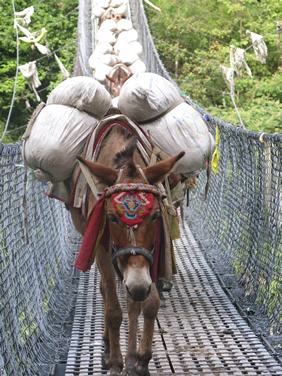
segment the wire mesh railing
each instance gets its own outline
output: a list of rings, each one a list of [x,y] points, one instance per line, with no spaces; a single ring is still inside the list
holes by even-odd
[[[282,134],[265,135],[236,128],[210,117],[213,129],[218,123],[220,135],[219,151],[220,155],[218,173],[211,176],[209,193],[207,200],[203,200],[204,188],[206,183],[203,175],[198,181],[197,191],[191,193],[190,206],[188,212],[188,219],[196,237],[205,244],[205,248],[216,266],[217,271],[223,273],[234,273],[244,291],[244,297],[250,304],[257,303],[257,308],[267,315],[269,319],[269,333],[281,333],[282,325],[281,319],[282,305],[281,297],[282,291],[282,233],[281,229],[282,219]]]
[[[80,239],[73,229],[66,210],[62,203],[47,198],[44,194],[45,187],[34,179],[31,173],[27,174],[26,192],[24,196],[25,172],[23,164],[21,150],[21,143],[14,144],[0,145],[0,163],[1,167],[0,182],[0,298],[0,375],[26,376],[31,375],[49,375],[52,367],[68,349],[68,340],[65,329],[74,306],[75,300],[75,292],[73,262]],[[24,209],[26,199],[26,213]]]
[[[44,195],[45,187],[34,179],[31,172],[27,173],[26,198],[24,194],[25,174],[21,152],[21,143],[4,145],[0,144],[0,193],[0,376],[47,375],[51,373],[52,368],[66,353],[68,346],[68,337],[66,330],[75,302],[76,292],[73,262],[81,239],[73,229],[68,213],[63,204]],[[282,196],[281,180],[282,176],[282,134],[261,134],[239,129],[211,116],[191,101],[192,105],[208,118],[213,131],[218,123],[220,136],[219,149],[220,155],[217,175],[211,174],[208,198],[204,200],[205,173],[200,175],[196,190],[191,192],[187,219],[197,239],[205,245],[205,250],[212,255],[215,264],[236,274],[244,286],[245,295],[251,300],[259,303],[269,317],[269,330],[281,334],[282,252],[281,246]],[[160,60],[154,45],[141,1],[130,0],[132,20],[143,46],[143,59],[149,71],[157,73],[173,82]],[[77,55],[75,69],[75,75],[92,75],[87,64],[93,45],[92,24],[90,20],[91,1],[81,0]]]
[[[189,221],[196,237],[205,242],[205,249],[216,249],[216,254],[212,254],[217,263],[222,260],[222,266],[228,264],[230,273],[235,273],[244,287],[249,300],[258,302],[270,319],[270,330],[274,332],[281,332],[282,292],[282,236],[281,232],[282,214],[282,134],[263,134],[251,131],[243,130],[214,117],[198,106],[189,97],[187,101],[208,119],[214,134],[217,123],[219,125],[220,141],[219,145],[220,155],[218,174],[211,174],[211,178],[208,198],[204,201],[204,187],[206,183],[205,173],[201,175],[196,189],[190,196],[190,203],[188,213]],[[129,0],[133,15],[132,20],[138,34],[143,47],[143,58],[148,70],[158,74],[172,81],[161,61],[155,48],[143,7],[142,2],[137,0]]]

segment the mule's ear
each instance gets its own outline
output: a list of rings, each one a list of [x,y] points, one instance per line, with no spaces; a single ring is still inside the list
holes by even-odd
[[[82,163],[87,166],[91,173],[99,179],[102,183],[107,185],[109,186],[113,185],[116,180],[117,180],[118,174],[118,170],[116,170],[98,163],[86,160],[80,156],[77,156],[77,159]]]
[[[109,81],[114,82],[116,81],[111,77],[107,75],[106,76],[106,77]]]
[[[173,157],[164,160],[153,165],[143,169],[144,172],[149,182],[152,184],[163,181],[165,178],[171,171],[179,159],[180,159],[184,156],[185,152],[183,151],[177,155]]]

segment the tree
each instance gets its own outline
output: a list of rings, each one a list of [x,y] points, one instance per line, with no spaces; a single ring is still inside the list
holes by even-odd
[[[34,13],[31,17],[31,23],[25,26],[21,21],[17,21],[31,32],[40,31],[44,26],[47,31],[46,38],[50,48],[51,52],[56,51],[59,58],[67,70],[71,73],[73,69],[76,45],[75,41],[76,37],[78,9],[78,1],[64,0],[58,1],[51,0],[47,1],[38,1],[34,6]],[[14,17],[12,3],[9,7],[4,0],[0,0],[0,9],[2,17],[0,28],[1,48],[0,77],[0,131],[2,136],[8,116],[11,105],[17,68],[17,44],[16,31],[14,27]],[[60,82],[64,79],[63,75],[55,59],[53,54],[49,56],[42,55],[37,48],[28,43],[19,40],[19,66],[29,62],[36,61],[37,68],[41,84],[38,90],[41,100],[45,101],[51,90]],[[14,132],[14,130],[26,125],[33,111],[38,104],[35,95],[20,72],[19,71],[14,101],[9,125],[9,130],[13,133],[8,133],[2,142],[14,142],[20,139],[24,131],[24,127]],[[25,0],[19,0],[15,2],[15,11],[21,11],[30,6],[30,2]],[[23,33],[19,28],[19,37],[24,37]],[[45,45],[44,39],[39,41]]]
[[[162,12],[156,12],[147,8],[147,14],[152,34],[155,39],[156,46],[163,62],[171,76],[182,90],[186,94],[212,114],[228,122],[239,123],[228,89],[223,79],[220,65],[230,66],[230,45],[245,49],[252,44],[246,34],[246,30],[265,35],[265,39],[268,49],[268,57],[265,65],[260,64],[252,48],[247,51],[247,62],[253,74],[253,78],[249,77],[246,71],[242,73],[240,77],[235,76],[235,100],[246,127],[257,131],[280,132],[279,114],[281,110],[279,86],[281,87],[280,44],[274,21],[279,19],[280,5],[278,1],[260,3],[254,0],[241,1],[223,0],[198,1],[180,0],[155,0],[154,4],[161,8]],[[177,72],[175,63],[177,60]]]

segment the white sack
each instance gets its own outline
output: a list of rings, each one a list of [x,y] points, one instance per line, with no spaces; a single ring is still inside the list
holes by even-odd
[[[88,112],[100,119],[102,118],[111,106],[111,97],[107,90],[97,81],[91,77],[81,76],[77,76],[61,82],[50,94],[47,101],[47,105],[52,104],[61,104],[71,106],[76,108],[79,110]]]
[[[133,75],[138,73],[142,73],[146,72],[146,66],[144,62],[139,59],[138,60],[133,63],[133,64],[129,66],[129,68],[131,71]]]
[[[84,112],[78,110],[72,107],[56,104],[52,104],[43,108],[36,118],[31,129],[29,138],[25,139],[23,146],[24,158],[28,166],[35,170],[35,175],[38,180],[56,182],[65,180],[71,176],[76,160],[76,155],[81,153],[87,138],[91,131],[98,121],[98,120]]]
[[[130,20],[124,19],[122,19],[117,22],[117,27],[118,31],[127,31],[133,28],[132,22]]]
[[[94,17],[101,18],[105,11],[105,9],[97,5],[93,8],[93,13]]]
[[[96,66],[98,62],[98,60],[101,60],[105,54],[112,54],[113,48],[109,43],[102,43],[98,44],[94,51],[89,58],[88,63],[89,65],[93,70],[96,69]]]
[[[138,122],[146,121],[153,118],[163,113],[173,105],[181,100],[181,96],[176,86],[175,86],[169,81],[159,75],[152,73],[139,73],[134,75],[125,82],[122,87],[119,100],[119,108],[121,112]]]
[[[119,15],[124,16],[126,18],[128,15],[128,5],[126,4],[122,4],[118,7],[115,7],[114,10],[115,13]]]
[[[117,64],[119,61],[118,57],[114,55],[109,54],[105,54],[101,59],[101,62],[104,64],[111,66],[111,67]]]
[[[114,45],[116,42],[116,38],[115,34],[111,31],[104,30],[100,30],[98,33],[97,40],[98,40],[98,44],[101,43],[108,43],[112,45]]]
[[[128,46],[130,50],[135,52],[137,55],[141,56],[143,51],[143,49],[141,43],[137,41],[133,41],[128,44]]]
[[[107,19],[103,21],[100,27],[99,31],[116,31],[117,29],[117,23],[113,20],[111,19]]]
[[[135,54],[139,57],[141,56],[143,51],[142,46],[138,41],[134,41],[129,43],[126,41],[122,41],[117,42],[114,47],[114,50],[117,55],[122,54],[122,56],[130,55]],[[134,61],[130,63],[131,64],[133,64]]]
[[[159,119],[145,124],[140,124],[145,131],[149,131],[150,136],[156,145],[170,156],[174,156],[183,150],[186,154],[180,160],[173,171],[177,174],[182,174],[187,177],[197,176],[205,167],[208,157],[211,157],[215,149],[215,142],[210,132],[206,123],[201,116],[193,107],[184,102]],[[120,98],[119,100],[119,108],[120,106]]]
[[[135,29],[131,29],[127,31],[122,31],[119,35],[117,39],[117,42],[123,41],[128,42],[128,43],[133,42],[138,40],[138,34],[136,30]]]
[[[98,44],[95,48],[95,51],[93,53],[97,52],[98,54],[98,52],[104,54],[108,53],[112,53],[113,51],[113,46],[109,43],[102,43]]]
[[[111,7],[115,8],[117,7],[121,7],[119,6],[123,5],[127,3],[127,0],[111,0]]]
[[[94,78],[100,82],[103,83],[105,83],[106,79],[106,75],[110,75],[109,74],[112,69],[112,67],[105,64],[99,62],[96,67],[96,69],[94,73]],[[110,96],[109,92],[108,95]]]
[[[121,41],[117,41],[113,47],[115,54],[117,55],[119,54],[121,50],[125,49],[125,51],[128,47],[128,42],[124,40],[119,40]]]
[[[104,64],[112,67],[112,66],[116,65],[119,61],[118,57],[115,55],[109,54],[93,53],[90,57],[88,61],[90,67],[94,70],[99,69],[99,65]]]
[[[108,0],[96,0],[96,4],[101,7],[105,9],[107,9],[109,5],[110,1]]]
[[[124,64],[129,66],[130,65],[131,65],[140,58],[139,57],[134,51],[133,51],[128,48],[129,49],[122,49],[119,54],[118,57],[119,61]]]
[[[94,51],[90,57],[89,58],[88,63],[91,69],[94,70],[95,70],[98,64],[101,63],[101,59],[105,55],[99,52]]]

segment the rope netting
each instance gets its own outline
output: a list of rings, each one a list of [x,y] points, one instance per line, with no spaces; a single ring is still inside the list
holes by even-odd
[[[187,98],[190,104],[208,119],[214,133],[218,123],[220,136],[219,149],[219,166],[217,174],[211,173],[210,186],[207,200],[204,199],[206,180],[206,175],[202,173],[198,181],[196,190],[190,193],[189,207],[187,211],[187,218],[196,238],[205,245],[205,250],[211,256],[220,274],[226,272],[235,273],[244,289],[244,295],[248,298],[248,302],[257,302],[270,319],[269,323],[272,332],[281,332],[282,326],[282,232],[281,228],[282,220],[282,134],[262,134],[251,131],[243,130],[214,117]],[[161,75],[172,82],[156,51],[141,1],[131,0],[132,20],[138,34],[143,47],[143,58],[148,70]]]
[[[25,174],[21,152],[21,143],[4,145],[0,144],[0,162],[1,166],[0,185],[0,335],[0,376],[52,375],[52,366],[64,358],[68,348],[68,325],[71,321],[72,312],[75,304],[76,290],[73,262],[81,240],[80,236],[74,231],[67,211],[62,203],[48,198],[44,195],[46,187],[34,179],[32,172],[28,171],[25,198],[24,191]],[[188,98],[193,106],[208,117],[213,133],[218,123],[220,136],[219,149],[220,155],[217,175],[211,174],[208,196],[204,201],[204,190],[207,176],[202,172],[197,182],[197,188],[190,192],[189,206],[186,217],[197,239],[204,245],[204,249],[218,268],[238,276],[244,287],[244,295],[263,308],[269,319],[269,331],[281,333],[282,283],[281,209],[282,193],[281,183],[282,173],[282,134],[260,134],[240,129],[215,118],[197,106]],[[75,75],[93,75],[88,66],[88,60],[94,48],[94,23],[90,12],[96,0],[88,1],[80,0],[77,54],[75,65]],[[143,59],[149,71],[159,74],[173,82],[160,60],[153,42],[141,0],[130,0],[132,22],[139,35],[139,39],[143,46]]]
[[[25,171],[22,159],[20,142],[15,144],[0,145],[0,162],[1,166],[0,185],[1,198],[0,203],[0,342],[0,375],[6,376],[49,375],[52,367],[58,359],[68,351],[68,338],[66,334],[66,326],[70,320],[75,302],[75,292],[73,264],[74,257],[79,245],[80,237],[73,231],[68,213],[62,204],[55,200],[48,199],[44,194],[46,187],[35,180],[30,172],[27,176],[26,193],[26,216],[24,209],[24,189]]]

